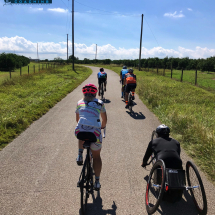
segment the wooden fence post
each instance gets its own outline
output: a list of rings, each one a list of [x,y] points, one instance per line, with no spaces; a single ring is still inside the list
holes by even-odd
[[[195,76],[195,85],[197,85],[197,71],[196,69]]]
[[[165,75],[165,68],[164,66],[163,75],[164,77]]]
[[[12,78],[11,74],[11,70],[9,70],[10,78],[11,79]]]
[[[171,69],[171,80],[172,78],[172,67]]]
[[[158,65],[157,67],[157,75],[158,73]]]
[[[182,83],[183,79],[183,68],[182,68],[181,81]]]

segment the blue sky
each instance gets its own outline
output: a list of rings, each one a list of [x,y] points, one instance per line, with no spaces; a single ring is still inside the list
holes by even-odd
[[[215,0],[134,0],[130,1],[120,0],[99,1],[97,0],[74,0],[75,46],[75,55],[81,59],[87,58],[94,59],[97,45],[97,59],[138,59],[139,55],[141,20],[141,14],[144,14],[143,26],[142,49],[142,58],[155,57],[175,57],[206,58],[211,56],[215,56]],[[10,52],[19,54],[34,58],[37,58],[37,42],[39,47],[39,55],[40,59],[53,59],[58,56],[66,60],[67,50],[67,34],[69,34],[69,55],[72,54],[71,42],[72,28],[71,29],[72,19],[71,15],[72,7],[72,0],[52,0],[54,3],[47,5],[8,5],[4,6],[4,1],[0,0],[0,52]]]

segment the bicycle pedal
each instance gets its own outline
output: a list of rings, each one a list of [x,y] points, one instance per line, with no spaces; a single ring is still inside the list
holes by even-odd
[[[83,164],[83,162],[78,162],[77,160],[77,165],[80,166],[84,165]]]
[[[80,182],[77,182],[77,187],[80,187]]]

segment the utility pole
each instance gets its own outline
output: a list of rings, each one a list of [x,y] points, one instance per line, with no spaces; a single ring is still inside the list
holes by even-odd
[[[72,0],[72,49],[73,63],[73,72],[74,70],[74,56],[75,58],[74,53],[74,0]]]
[[[144,16],[142,13],[141,29],[141,33],[140,40],[140,47],[139,60],[139,70],[140,72],[141,64],[141,56],[142,42],[142,37],[143,23],[143,16]]]
[[[67,35],[67,64],[68,62],[68,33]]]
[[[96,45],[96,49],[95,60],[97,59],[97,43]]]

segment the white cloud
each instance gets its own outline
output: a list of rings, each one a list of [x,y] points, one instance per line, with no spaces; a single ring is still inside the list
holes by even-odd
[[[43,11],[43,8],[34,8],[30,7],[30,10],[35,12],[38,11]]]
[[[162,47],[156,47],[149,49],[142,47],[142,58],[155,57],[163,58],[167,56],[172,57],[178,57],[180,58],[187,57],[195,59],[201,58],[205,58],[215,56],[215,49],[210,49],[206,47],[203,48],[198,46],[194,49],[187,49],[179,46],[177,50],[170,49],[166,49]],[[5,37],[0,38],[0,52],[10,52],[23,55],[27,57],[37,58],[37,43],[29,41],[23,37],[16,36],[11,38]],[[139,59],[139,48],[134,48],[126,49],[121,47],[117,48],[110,44],[101,46],[97,46],[97,59]],[[53,43],[55,42],[38,42],[38,50],[40,59],[53,59],[58,56],[66,60],[67,50],[67,43],[63,41],[64,42]],[[96,45],[94,44],[88,46],[85,44],[79,44],[75,43],[75,56],[81,59],[87,58],[90,59],[94,59],[96,51]],[[69,41],[69,55],[71,55],[71,45],[72,47],[71,41]]]
[[[194,11],[190,8],[187,8],[187,10],[192,11]]]
[[[67,13],[68,11],[68,9],[64,10],[66,9],[60,8],[48,8],[48,11],[56,12],[61,13]]]
[[[185,17],[185,15],[181,13],[183,12],[181,10],[180,13],[176,13],[178,12],[176,11],[173,13],[165,13],[164,16],[174,18],[181,18]]]

